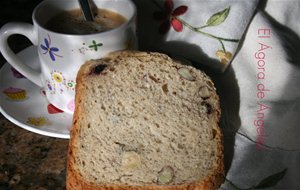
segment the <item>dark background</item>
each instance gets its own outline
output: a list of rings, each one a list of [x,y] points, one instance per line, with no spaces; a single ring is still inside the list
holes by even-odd
[[[68,145],[68,140],[49,137],[30,132],[19,127],[10,122],[0,113],[0,190],[65,190],[66,166],[67,151]],[[9,22],[23,22],[32,23],[31,15],[35,6],[43,0],[0,0],[0,27]],[[8,41],[13,51],[16,53],[31,45],[30,41],[23,36],[19,35],[14,35],[9,38]],[[0,52],[0,69],[6,61]]]
[[[34,7],[40,2],[43,0],[0,0],[0,27],[9,22],[23,22],[32,23],[32,18],[31,18]],[[11,37],[10,37],[8,41],[11,47],[14,52],[18,52],[27,47],[31,44],[28,39],[20,35],[15,35]],[[0,58],[0,67],[6,62],[1,53]]]

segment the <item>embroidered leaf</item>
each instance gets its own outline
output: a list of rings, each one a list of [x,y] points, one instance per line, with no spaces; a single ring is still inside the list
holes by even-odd
[[[254,189],[267,188],[274,186],[285,176],[287,169],[286,169],[282,170],[282,171],[272,175],[262,180],[259,184],[254,187]]]
[[[220,24],[224,22],[229,14],[230,10],[230,7],[227,8],[222,11],[216,13],[210,17],[206,23],[207,26],[215,26]]]

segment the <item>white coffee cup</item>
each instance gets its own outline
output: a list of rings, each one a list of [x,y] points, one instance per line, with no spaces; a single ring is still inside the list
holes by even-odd
[[[87,60],[100,58],[113,51],[125,49],[135,49],[137,45],[136,32],[136,6],[129,0],[94,0],[95,5],[99,8],[107,9],[119,13],[127,19],[125,23],[118,27],[107,31],[91,34],[66,34],[54,32],[44,27],[45,23],[52,17],[65,10],[71,10],[79,7],[78,1],[62,0],[45,0],[35,8],[32,15],[33,25],[25,23],[8,23],[1,28],[0,35],[0,51],[6,59],[11,65],[28,79],[37,85],[44,88],[48,101],[58,108],[69,113],[73,113],[74,109],[74,102],[76,79],[77,72],[82,64]],[[20,34],[26,36],[37,48],[40,64],[41,71],[35,70],[23,63],[13,52],[7,44],[7,39],[14,34]]]

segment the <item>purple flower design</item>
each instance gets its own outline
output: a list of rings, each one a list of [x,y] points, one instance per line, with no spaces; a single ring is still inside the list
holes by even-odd
[[[54,61],[56,60],[55,56],[59,57],[63,57],[62,56],[55,53],[56,52],[60,51],[59,50],[57,47],[51,47],[51,39],[49,35],[48,34],[48,39],[46,38],[44,39],[45,45],[41,44],[40,46],[42,50],[44,50],[43,54],[45,54],[49,53],[51,60]]]

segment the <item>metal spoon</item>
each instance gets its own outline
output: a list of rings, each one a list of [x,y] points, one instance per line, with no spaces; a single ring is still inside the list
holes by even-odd
[[[91,7],[89,3],[89,0],[79,0],[80,6],[83,13],[86,21],[93,21],[94,19],[92,12]]]

